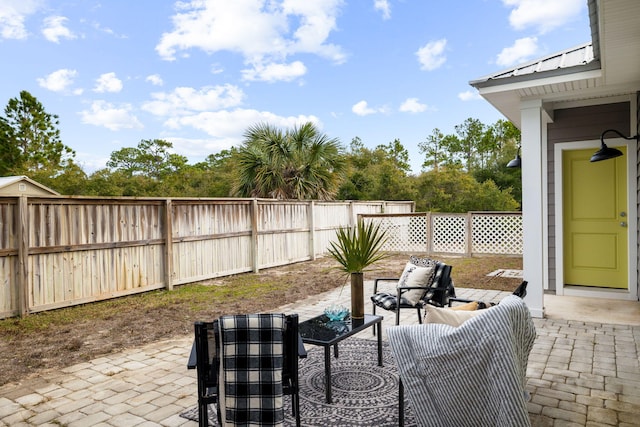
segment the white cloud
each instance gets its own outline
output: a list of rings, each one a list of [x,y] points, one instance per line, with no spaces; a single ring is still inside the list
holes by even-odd
[[[588,3],[583,0],[503,0],[505,6],[514,8],[511,12],[509,18],[510,25],[517,30],[522,30],[531,27],[536,28],[539,33],[545,33],[555,28],[561,27],[579,16],[583,8]]]
[[[317,117],[304,115],[283,117],[270,112],[254,110],[255,109],[235,109],[233,110],[224,110],[212,112],[208,111],[187,116],[177,117],[173,117],[165,122],[165,126],[171,129],[179,129],[186,126],[201,130],[217,140],[216,145],[221,141],[225,141],[226,146],[221,148],[228,148],[234,145],[239,145],[242,141],[242,135],[248,126],[259,123],[268,123],[277,127],[284,128],[289,128],[306,122],[310,122],[314,123],[320,127],[321,123]]]
[[[374,114],[378,112],[378,110],[369,107],[367,101],[363,100],[352,106],[352,112],[356,114],[356,115],[363,116]]]
[[[407,98],[401,105],[399,109],[402,112],[414,113],[418,113],[423,112],[427,110],[427,105],[419,102],[418,98]]]
[[[39,0],[4,0],[0,2],[0,37],[7,39],[26,39],[29,33],[25,27],[25,21],[28,16],[37,12],[43,5],[43,1]]]
[[[142,124],[132,112],[132,108],[130,104],[124,104],[117,106],[102,100],[92,102],[90,110],[85,110],[79,113],[83,123],[92,125],[105,127],[113,131],[124,129],[139,129],[144,128]]]
[[[210,87],[204,87],[198,90],[190,87],[179,87],[168,93],[164,92],[154,93],[150,96],[154,99],[147,102],[142,105],[142,109],[155,115],[162,116],[187,115],[196,112],[208,111],[234,107],[241,105],[245,96],[243,91],[236,86],[226,84],[226,85]]]
[[[77,75],[77,71],[69,69],[61,69],[51,73],[43,78],[37,78],[37,81],[40,86],[46,89],[56,92],[62,92],[69,88],[73,83],[74,79]]]
[[[257,71],[262,67],[267,72],[272,71],[270,63],[283,64],[288,56],[302,53],[319,55],[340,64],[345,60],[345,55],[340,47],[327,42],[330,33],[336,29],[336,18],[343,0],[306,1],[292,0],[283,0],[279,2],[267,2],[255,0],[211,0],[207,2],[195,1],[178,3],[179,11],[172,18],[174,29],[170,32],[164,33],[156,47],[156,51],[164,60],[175,60],[178,52],[185,52],[194,48],[210,53],[221,51],[229,51],[239,53],[244,57],[245,63],[251,66]],[[254,80],[265,80],[279,76],[275,73],[264,77],[254,76]],[[284,78],[291,78],[291,73],[283,73]]]
[[[434,41],[428,43],[417,51],[416,54],[421,65],[421,69],[429,71],[437,69],[445,63],[446,59],[443,53],[446,47],[447,41],[446,39],[442,39]]]
[[[250,81],[264,81],[268,82],[285,81],[291,81],[306,74],[307,68],[301,61],[295,61],[289,64],[281,64],[273,63],[265,65],[256,65],[251,69],[242,70],[243,79]]]
[[[76,35],[71,32],[66,26],[65,28],[65,23],[68,19],[63,16],[51,16],[44,19],[44,26],[42,32],[46,39],[50,41],[58,44],[61,38],[70,39],[75,39]]]
[[[505,48],[498,54],[496,61],[498,65],[507,67],[515,64],[524,62],[533,56],[538,53],[537,37],[526,37],[516,40],[513,45],[513,46]]]
[[[146,77],[145,81],[149,82],[150,83],[155,86],[162,86],[164,82],[163,81],[159,74],[154,74]]]
[[[391,7],[388,0],[374,0],[374,9],[381,12],[384,20],[385,19],[386,20],[391,18]]]
[[[463,101],[479,100],[483,98],[480,95],[477,91],[473,91],[469,90],[468,91],[462,92],[458,94],[458,98]]]
[[[120,92],[123,87],[122,81],[115,76],[117,75],[113,72],[109,72],[101,75],[96,81],[96,85],[92,91],[100,93],[109,92]]]

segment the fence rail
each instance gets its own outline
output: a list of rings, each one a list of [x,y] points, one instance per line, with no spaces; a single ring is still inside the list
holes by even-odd
[[[193,282],[311,259],[325,252],[339,227],[354,225],[359,214],[412,212],[414,202],[358,202],[281,201],[261,199],[179,199],[97,198],[54,196],[21,197],[0,197],[0,318],[8,317],[95,301]]]
[[[22,197],[0,197],[0,318],[8,317],[106,299],[224,276],[313,259],[318,255],[325,254],[338,228],[353,225],[358,217],[377,222],[387,231],[388,239],[384,251],[469,256],[487,254],[522,255],[522,220],[519,212],[471,212],[467,214],[413,213],[413,202],[358,202],[279,201],[262,199],[150,199],[116,198],[101,199],[57,196]]]

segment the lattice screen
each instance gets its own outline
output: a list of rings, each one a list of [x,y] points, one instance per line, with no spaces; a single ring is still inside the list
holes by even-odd
[[[466,215],[446,214],[448,215],[436,215],[432,216],[433,232],[432,251],[438,253],[466,253],[466,242],[467,238],[466,223]]]
[[[419,252],[470,255],[475,254],[492,254],[519,255],[523,254],[522,235],[522,218],[520,213],[481,213],[476,212],[467,214],[438,213],[409,215],[395,215],[391,214],[382,216],[377,215],[370,217],[365,216],[365,221],[372,221],[380,225],[387,233],[387,241],[382,250],[397,252]],[[430,223],[431,227],[432,241],[428,244]],[[467,229],[470,223],[471,230]]]
[[[486,215],[478,216],[474,215],[472,218],[472,253],[479,253],[504,254],[523,254],[522,235],[522,219],[521,215]]]

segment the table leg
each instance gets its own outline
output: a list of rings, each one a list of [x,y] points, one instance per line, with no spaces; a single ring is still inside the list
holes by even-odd
[[[325,372],[325,391],[326,403],[332,403],[331,377],[331,351],[330,346],[324,346]]]
[[[378,366],[383,366],[382,349],[382,335],[381,322],[378,322],[376,326],[377,330],[378,351]]]
[[[337,358],[339,357],[338,352],[338,344],[335,344],[334,347],[334,357]]]

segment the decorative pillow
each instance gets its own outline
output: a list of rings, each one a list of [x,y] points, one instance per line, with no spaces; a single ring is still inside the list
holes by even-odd
[[[479,309],[479,302],[477,301],[473,301],[471,302],[455,306],[449,307],[451,310],[462,311],[474,311]]]
[[[441,308],[429,305],[425,305],[425,314],[424,319],[425,323],[429,323],[446,324],[454,327],[458,327],[467,320],[485,312],[487,310],[466,311],[452,310],[448,308]]]
[[[408,262],[404,269],[402,274],[398,283],[398,287],[417,287],[415,286],[425,287],[430,284],[434,274],[435,266],[424,267],[416,265],[411,262]],[[412,305],[416,305],[426,292],[426,289],[413,289],[404,292],[401,296],[405,299]]]
[[[411,254],[409,262],[415,265],[422,267],[429,267],[434,266],[436,265],[438,261],[430,258],[421,258],[417,256]]]

